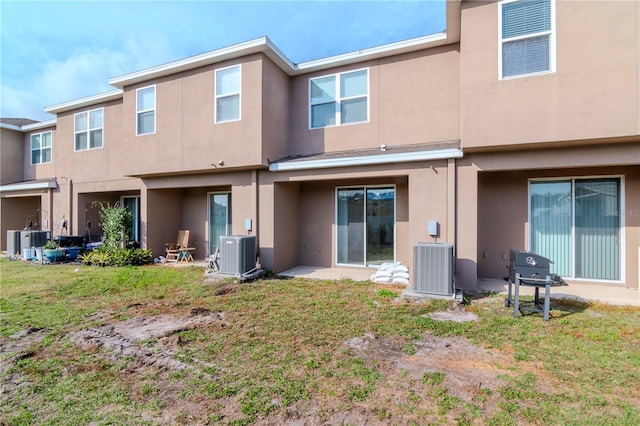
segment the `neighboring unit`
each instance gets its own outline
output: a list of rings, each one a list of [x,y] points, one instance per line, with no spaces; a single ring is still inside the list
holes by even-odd
[[[248,258],[259,256],[262,267],[277,273],[297,266],[365,268],[397,261],[407,265],[424,290],[448,293],[450,273],[459,289],[476,290],[479,278],[504,279],[511,249],[530,250],[554,261],[551,269],[572,285],[600,284],[637,289],[640,264],[640,2],[507,0],[503,1],[447,1],[447,30],[426,36],[299,64],[293,63],[266,37],[110,79],[111,91],[45,108],[57,118],[43,123],[5,120],[0,124],[1,145],[0,226],[1,248],[7,249],[7,230],[31,230],[101,239],[98,202],[125,205],[136,219],[130,230],[135,239],[158,256],[179,230],[190,230],[189,244],[197,260],[211,255],[228,236],[251,235],[254,244],[232,240],[256,252],[234,251],[228,270],[236,273],[248,267]],[[436,239],[451,246],[454,263],[445,265],[446,284],[430,284],[421,260],[412,258],[414,245]]]

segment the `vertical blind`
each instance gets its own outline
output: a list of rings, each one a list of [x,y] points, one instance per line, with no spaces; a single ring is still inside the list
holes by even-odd
[[[531,250],[555,262],[551,266],[551,272],[567,277],[572,275],[573,266],[572,261],[572,226],[571,181],[551,181],[549,182],[532,182],[530,189]]]
[[[530,188],[531,250],[554,261],[552,271],[562,276],[589,279],[620,280],[620,180],[614,177],[606,179],[581,179],[561,181],[548,181],[532,182]]]
[[[617,179],[609,179],[605,180],[576,180],[575,185],[576,277],[585,278],[594,278],[610,280],[616,280],[620,278],[619,267],[620,263],[619,250],[619,232],[620,226],[619,191]]]

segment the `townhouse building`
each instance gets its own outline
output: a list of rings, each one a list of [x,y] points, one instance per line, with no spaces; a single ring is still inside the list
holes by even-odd
[[[0,206],[2,249],[6,248],[6,232],[32,223],[57,235],[65,219],[68,233],[97,236],[101,233],[96,202],[122,203],[135,214],[134,237],[158,256],[181,229],[189,229],[196,259],[213,254],[221,235],[255,234],[262,266],[277,272],[297,266],[365,268],[387,261],[401,261],[412,269],[412,246],[421,241],[449,242],[455,245],[457,287],[474,291],[479,278],[504,278],[510,248],[528,249],[553,259],[555,271],[574,285],[600,284],[638,288],[640,260],[640,5],[636,2],[532,0],[499,1],[447,1],[447,30],[432,35],[299,64],[293,63],[266,37],[110,79],[113,91],[45,108],[57,118],[46,123],[1,123],[2,174]],[[430,220],[439,224],[436,236],[427,231]]]

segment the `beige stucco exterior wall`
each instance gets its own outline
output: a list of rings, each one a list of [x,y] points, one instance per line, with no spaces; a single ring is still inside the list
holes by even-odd
[[[53,137],[53,161],[50,167],[39,166],[30,168],[31,172],[31,178],[49,178],[54,175],[58,178],[72,179],[77,183],[105,181],[122,178],[121,165],[128,152],[122,144],[121,135],[119,126],[122,108],[122,102],[118,100],[105,103],[99,103],[90,107],[76,109],[58,114],[56,128]],[[103,108],[103,148],[75,151],[75,141],[74,126],[75,114],[89,111],[98,108]]]
[[[33,221],[33,230],[37,230],[50,231],[49,226],[44,226],[44,220],[50,221],[48,214],[44,212],[40,212],[39,209],[44,208],[48,210],[48,206],[50,198],[48,191],[31,191],[31,192],[10,197],[3,197],[0,201],[0,246],[4,251],[7,246],[7,230],[21,230],[26,229],[29,220]],[[40,227],[36,227],[36,222],[39,222]]]
[[[379,147],[382,143],[391,146],[459,139],[460,98],[459,93],[459,58],[458,45],[451,45],[418,52],[365,62],[350,66],[293,77],[291,83],[291,119],[290,154],[305,154]],[[309,108],[308,101],[309,79],[346,71],[369,68],[369,122],[315,129],[309,129]]]
[[[156,257],[165,254],[165,244],[176,239],[177,233],[180,229],[190,230],[190,245],[196,248],[194,258],[203,259],[210,254],[208,248],[208,194],[215,192],[231,192],[231,233],[235,235],[245,235],[249,234],[245,229],[245,219],[251,219],[253,226],[252,235],[256,233],[258,185],[254,171],[237,171],[239,172],[201,174],[182,176],[170,176],[145,179],[141,191],[141,204],[147,208],[142,211],[143,241]]]
[[[273,199],[275,203],[273,227],[267,221],[269,213],[261,213],[262,233],[273,235],[271,240],[261,236],[261,245],[265,248],[273,248],[273,266],[264,258],[265,263],[277,272],[299,265],[323,267],[336,266],[336,200],[336,188],[343,187],[376,186],[394,186],[396,190],[396,225],[395,230],[396,258],[411,269],[413,265],[413,246],[418,242],[433,242],[427,233],[428,220],[436,220],[440,225],[440,235],[437,242],[453,242],[449,222],[453,215],[454,201],[450,196],[455,183],[450,180],[456,175],[448,172],[455,167],[446,160],[440,161],[310,170],[284,173],[266,173],[261,175],[262,190],[260,196],[261,207],[268,209],[270,205],[264,204]],[[271,187],[275,188],[275,195],[271,194]]]
[[[262,128],[261,161],[262,165],[267,165],[271,162],[288,155],[288,151],[290,120],[290,78],[283,71],[263,55],[262,62],[262,111],[261,116]]]
[[[265,210],[273,209],[274,219],[272,223],[260,221],[262,229],[268,233],[273,233],[273,243],[270,248],[272,252],[272,263],[267,262],[277,271],[285,270],[304,263],[300,260],[302,253],[299,244],[300,229],[306,228],[305,217],[301,212],[305,205],[301,203],[301,193],[304,194],[304,190],[298,182],[292,183],[277,183],[273,184],[274,198],[274,204],[265,206],[261,203]],[[261,256],[266,255],[264,242],[261,238]]]
[[[473,154],[458,163],[458,216],[457,221],[458,261],[468,274],[463,279],[471,286],[475,279],[472,273],[475,269],[479,278],[502,278],[506,270],[505,266],[509,248],[528,249],[528,179],[546,177],[580,177],[619,176],[623,178],[624,195],[624,245],[620,247],[624,254],[624,286],[638,288],[638,250],[640,246],[640,187],[638,182],[640,146],[637,142],[596,144],[550,150],[545,149],[481,154]]]
[[[498,2],[462,2],[461,83],[463,104],[462,111],[462,139],[465,148],[636,135],[640,134],[640,112],[638,63],[640,58],[640,40],[638,36],[640,5],[637,1],[597,1],[555,1],[556,13],[556,72],[546,74],[498,80]]]
[[[20,132],[4,128],[0,128],[0,183],[3,184],[18,182],[24,180],[24,170],[25,154],[26,150],[23,146],[27,143],[25,136]]]
[[[621,232],[623,265],[624,285],[633,288],[638,287],[638,263],[637,254],[640,247],[640,166],[623,167],[580,168],[557,170],[532,170],[482,173],[479,175],[478,230],[478,276],[486,278],[499,278],[506,276],[505,272],[510,248],[529,249],[528,198],[528,187],[529,179],[552,177],[589,177],[606,176],[623,177],[622,181],[624,208],[622,212],[624,227]]]
[[[253,55],[236,61],[225,62],[126,87],[123,95],[122,128],[122,139],[128,153],[122,168],[124,175],[159,174],[173,172],[212,170],[219,167],[243,167],[260,165],[262,160],[261,146],[262,136],[262,55]],[[214,124],[214,93],[215,69],[241,64],[241,120]],[[156,133],[136,137],[136,89],[156,85]]]
[[[56,162],[60,160],[60,150],[63,146],[64,142],[61,140],[56,126],[52,126],[23,134],[22,154],[21,154],[23,170],[23,176],[22,180],[49,179],[56,175],[56,170],[60,170]],[[52,162],[43,164],[31,165],[30,137],[34,134],[47,132],[52,131]]]

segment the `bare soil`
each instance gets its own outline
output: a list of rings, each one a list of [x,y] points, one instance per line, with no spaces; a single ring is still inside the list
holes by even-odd
[[[438,337],[426,333],[415,345],[415,351],[410,356],[395,342],[368,334],[348,339],[340,350],[348,350],[375,366],[384,376],[383,383],[362,405],[354,404],[346,408],[338,406],[329,408],[317,401],[299,401],[286,408],[259,420],[255,424],[319,425],[334,424],[404,424],[403,418],[381,419],[370,407],[389,405],[389,401],[400,403],[407,394],[407,381],[419,381],[425,373],[444,373],[446,379],[442,384],[449,394],[469,403],[476,402],[479,395],[488,390],[495,392],[505,384],[498,376],[515,361],[508,353],[490,350],[473,345],[464,337]],[[186,343],[176,333],[180,331],[217,324],[220,328],[227,326],[224,312],[213,312],[200,308],[192,308],[188,317],[181,317],[165,314],[153,316],[139,316],[119,322],[107,313],[95,314],[100,323],[108,325],[83,329],[69,333],[68,338],[82,349],[112,360],[129,360],[127,371],[128,379],[154,371],[161,372],[192,369],[202,366],[182,362],[174,356]],[[168,379],[165,374],[158,374],[157,386],[165,403],[161,416],[147,419],[155,424],[176,424],[178,414],[189,424],[202,424],[208,406],[178,399],[179,383]],[[33,349],[47,334],[47,330],[27,329],[1,341],[0,373],[5,373],[8,367],[18,360],[35,355]],[[474,314],[460,309],[430,314],[433,319],[452,321],[475,321]],[[19,386],[24,386],[24,378],[9,375],[4,382],[0,400],[10,400]],[[225,419],[242,418],[237,401],[230,397],[217,412],[224,415]],[[492,406],[484,405],[483,410],[492,411]],[[536,369],[536,375],[545,375],[542,371]]]

